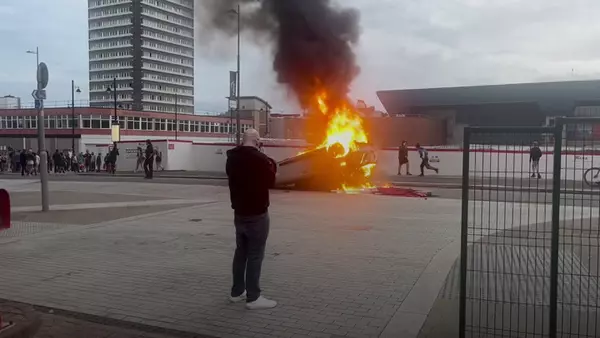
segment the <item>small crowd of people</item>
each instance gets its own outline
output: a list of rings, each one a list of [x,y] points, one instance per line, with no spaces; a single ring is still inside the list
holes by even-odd
[[[116,169],[116,163],[119,153],[115,143],[111,150],[105,156],[101,153],[96,154],[88,150],[84,153],[75,154],[72,150],[59,151],[57,148],[53,154],[48,154],[47,163],[48,173],[52,173],[59,174],[69,172],[95,172],[106,171],[114,174]],[[39,152],[35,152],[31,149],[17,150],[9,147],[7,151],[0,153],[0,172],[11,172],[16,173],[21,172],[22,176],[38,175],[40,172],[40,166],[41,158]]]
[[[0,172],[7,172],[7,171],[16,173],[20,172],[24,176],[36,175],[39,174],[40,162],[41,158],[39,154],[30,149],[17,150],[9,147],[8,150],[0,154]]]

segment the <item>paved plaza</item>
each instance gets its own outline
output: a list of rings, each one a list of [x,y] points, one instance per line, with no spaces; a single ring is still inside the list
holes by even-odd
[[[10,190],[13,200],[14,228],[0,233],[0,254],[3,277],[0,281],[0,298],[122,322],[162,328],[167,332],[197,334],[210,337],[416,337],[457,255],[460,226],[460,199],[421,199],[378,196],[276,191],[272,193],[272,227],[264,264],[262,284],[264,295],[279,301],[280,305],[272,310],[249,312],[240,304],[227,304],[230,285],[230,268],[234,247],[234,231],[226,186],[159,184],[144,182],[50,182],[53,211],[47,214],[39,213],[39,183],[32,180],[0,180],[0,185]]]

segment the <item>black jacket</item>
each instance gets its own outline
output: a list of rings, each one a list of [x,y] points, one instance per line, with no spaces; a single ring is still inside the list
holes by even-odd
[[[243,146],[239,146],[227,152],[227,156],[226,171],[228,176],[231,202],[236,215],[245,216],[253,216],[263,214],[267,212],[270,205],[269,194],[269,189],[274,186],[277,167],[275,161],[265,155],[255,148]]]
[[[530,161],[538,161],[540,160],[542,156],[542,152],[540,148],[536,146],[534,147],[532,147],[530,151]]]
[[[152,144],[147,144],[145,151],[146,160],[154,156],[154,150]]]

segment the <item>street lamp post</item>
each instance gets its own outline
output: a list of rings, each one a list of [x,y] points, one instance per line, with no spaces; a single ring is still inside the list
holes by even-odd
[[[178,131],[179,127],[178,114],[178,96],[176,92],[175,95],[175,121],[176,125],[175,130],[175,140],[178,140]]]
[[[75,128],[76,130],[75,124],[76,126],[75,119],[75,93],[81,93],[81,91],[79,87],[75,88],[75,82],[76,81],[72,80],[72,102],[71,106],[72,110],[71,118],[72,130],[72,150],[74,154],[76,152],[75,147]]]
[[[240,99],[241,79],[241,72],[240,74],[241,66],[241,10],[239,2],[236,9],[231,9],[230,13],[237,15],[237,82],[237,90],[236,113],[236,141],[239,146],[241,139],[241,122],[240,109],[241,103]]]
[[[113,92],[114,106],[114,113],[113,120],[111,124],[111,129],[113,136],[113,142],[117,142],[120,141],[120,124],[118,118],[117,111],[118,107],[117,96],[117,80],[115,77],[113,80],[113,88],[109,87],[105,91],[109,93]]]
[[[45,212],[49,211],[48,170],[48,154],[45,143],[45,121],[43,101],[46,99],[45,91],[48,81],[48,69],[46,64],[41,64],[40,61],[39,47],[36,47],[36,51],[27,51],[28,54],[36,54],[36,75],[37,89],[32,94],[36,100],[38,131],[37,140],[38,138],[38,153],[40,156],[40,161],[39,165],[41,188],[42,211]]]
[[[29,50],[25,53],[31,54],[35,54],[36,56],[36,70],[40,62],[39,61],[39,46],[38,48],[37,46],[35,51]]]

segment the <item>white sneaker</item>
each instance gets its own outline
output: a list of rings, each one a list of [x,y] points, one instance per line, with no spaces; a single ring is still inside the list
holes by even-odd
[[[249,311],[250,310],[271,309],[277,306],[277,302],[272,300],[270,300],[264,297],[260,296],[257,300],[252,302],[246,303],[246,307]]]
[[[239,296],[235,297],[231,296],[229,297],[229,301],[232,303],[238,303],[244,301],[246,301],[247,295],[246,291],[245,291]]]

